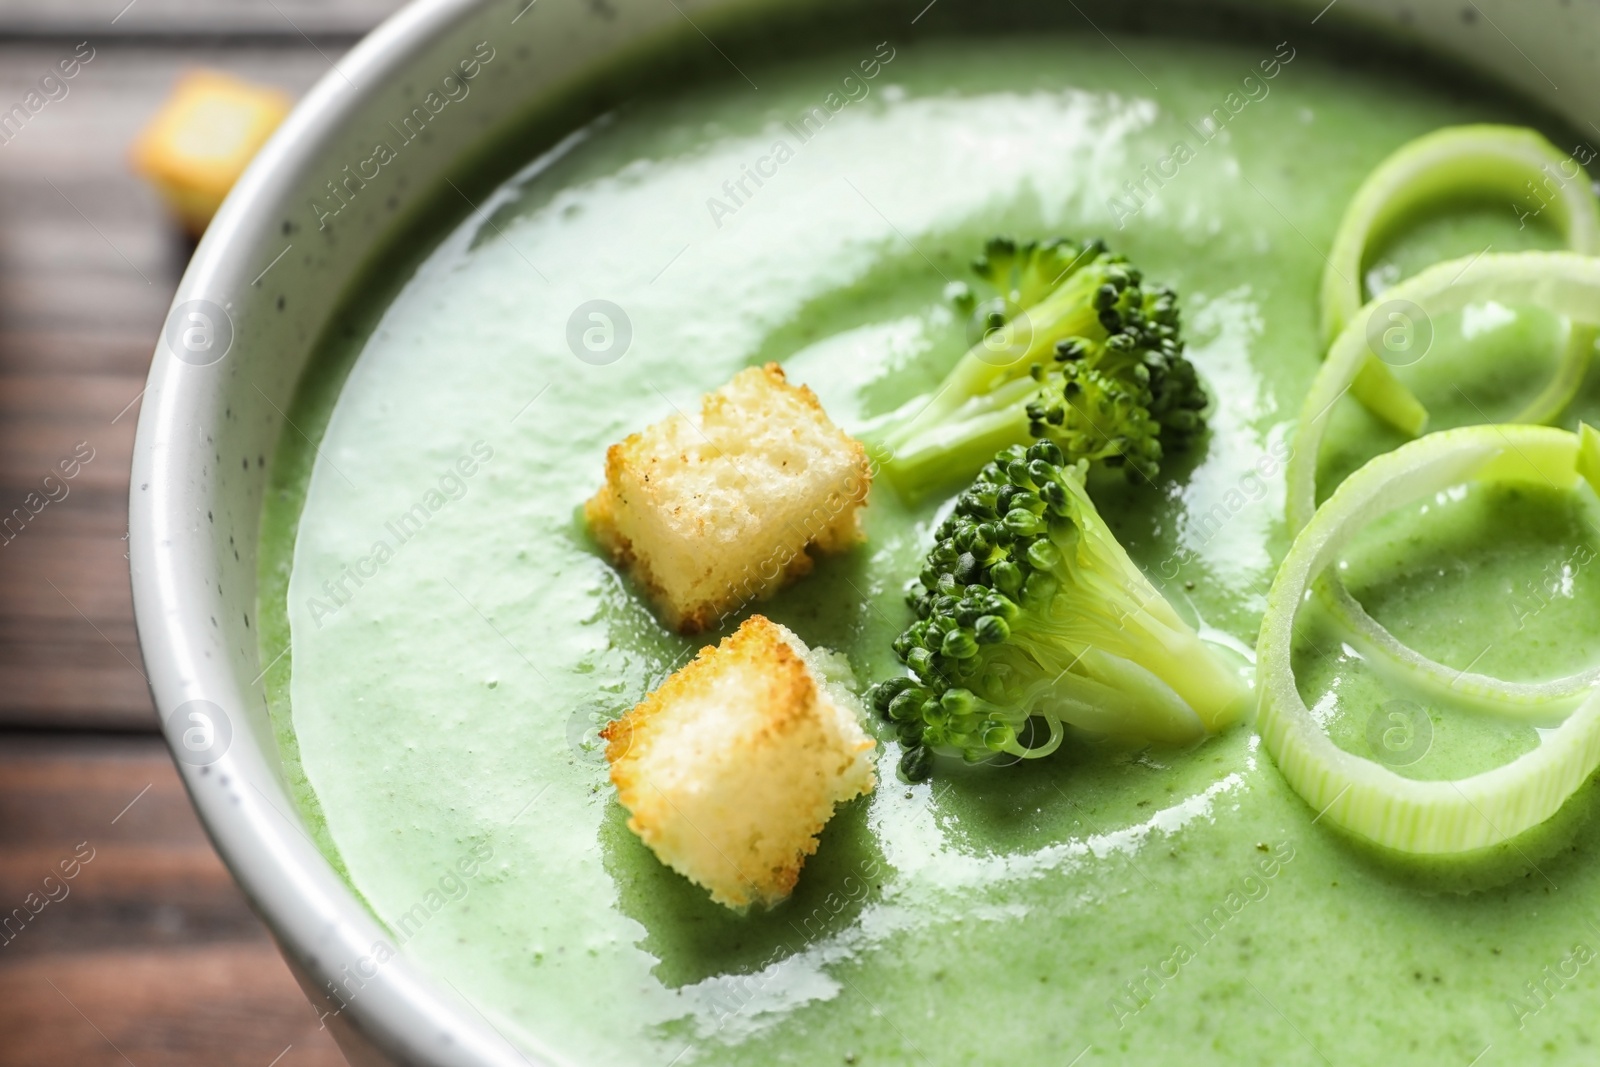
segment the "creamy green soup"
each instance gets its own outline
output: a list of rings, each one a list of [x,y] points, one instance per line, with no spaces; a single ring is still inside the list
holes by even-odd
[[[798,62],[623,109],[541,157],[442,237],[391,300],[350,305],[371,327],[333,335],[293,417],[319,444],[285,440],[266,528],[265,654],[292,647],[268,679],[287,761],[323,845],[405,953],[463,993],[507,1036],[558,1061],[587,1064],[1592,1063],[1600,891],[1588,789],[1547,826],[1471,863],[1416,865],[1345,842],[1285,785],[1248,724],[1182,752],[1074,738],[1051,758],[1007,769],[940,766],[929,784],[896,781],[897,744],[881,739],[880,788],[837,813],[790,902],[769,913],[735,916],[657,861],[625,828],[593,731],[659,683],[701,643],[668,633],[589,541],[575,510],[600,482],[605,445],[680,409],[748,364],[777,359],[850,430],[932,386],[969,342],[942,295],[989,234],[1099,236],[1181,294],[1191,354],[1217,400],[1208,440],[1167,464],[1155,489],[1095,486],[1105,514],[1141,565],[1204,634],[1248,654],[1284,538],[1283,469],[1292,422],[1318,361],[1314,294],[1339,214],[1367,170],[1408,138],[1459,121],[1527,121],[1507,103],[1438,87],[1407,72],[1350,68],[1292,42],[1276,48],[1091,36],[888,45]],[[1351,550],[1349,585],[1403,639],[1456,666],[1533,678],[1582,666],[1597,640],[1594,510],[1580,498],[1473,488],[1386,519]],[[861,685],[899,670],[889,650],[940,503],[909,509],[880,484],[867,512],[868,541],[761,608],[809,640],[845,653]],[[1337,631],[1308,616],[1300,684],[1339,744],[1368,754],[1373,717],[1408,699],[1429,723],[1407,774],[1454,777],[1538,745],[1538,731],[1434,705],[1343,645]],[[1442,425],[1507,414],[1538,388],[1560,324],[1488,303],[1439,323],[1430,356],[1404,372]],[[1367,278],[1377,288],[1440,258],[1554,245],[1554,236],[1499,203],[1453,205],[1378,251]],[[1393,441],[1356,407],[1342,413],[1323,464],[1326,483]],[[1577,410],[1600,418],[1590,389]]]

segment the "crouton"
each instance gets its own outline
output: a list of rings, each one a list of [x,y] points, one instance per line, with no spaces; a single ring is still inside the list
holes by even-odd
[[[811,550],[838,552],[862,539],[858,510],[866,501],[872,473],[865,448],[831,423],[810,388],[790,385],[777,363],[742,370],[726,385],[704,397],[697,421],[679,412],[608,449],[605,485],[586,503],[585,514],[594,537],[620,567],[628,570],[654,603],[668,625],[686,634],[716,627],[722,619],[812,570]]]
[[[135,169],[150,180],[172,211],[191,233],[199,237],[253,157],[292,109],[294,99],[277,88],[244,81],[219,71],[196,69],[181,78],[166,101],[132,144],[131,155]],[[323,214],[338,214],[339,203]]]
[[[731,908],[774,904],[787,896],[837,804],[873,790],[875,783],[870,754],[875,742],[862,731],[853,697],[826,677],[829,653],[810,650],[792,631],[755,614],[717,647],[708,646],[627,714],[607,726],[601,734],[620,803],[631,813],[628,825],[663,863],[710,891],[713,900]]]

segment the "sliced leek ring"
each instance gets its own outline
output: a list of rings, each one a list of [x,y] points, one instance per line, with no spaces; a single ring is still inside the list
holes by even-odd
[[[1362,183],[1342,217],[1321,283],[1323,345],[1330,345],[1362,307],[1362,273],[1368,249],[1422,211],[1462,196],[1494,197],[1531,205],[1529,191],[1535,190],[1541,205],[1537,212],[1555,224],[1572,252],[1600,254],[1600,208],[1582,167],[1538,133],[1520,126],[1470,125],[1442,129],[1408,142],[1377,166]],[[1368,354],[1351,384],[1352,394],[1377,416],[1414,437],[1426,427],[1426,410],[1375,354]],[[1511,422],[1545,422],[1556,418],[1572,399],[1586,371],[1594,347],[1595,329],[1574,323],[1570,327],[1555,375]],[[1394,291],[1385,291],[1382,301],[1397,299]]]
[[[1478,257],[1436,265],[1394,287],[1384,298],[1409,300],[1428,315],[1454,310],[1491,294],[1507,303],[1537,305],[1578,322],[1600,322],[1600,258],[1560,252],[1526,252]],[[1362,608],[1331,573],[1315,584],[1331,612],[1364,645],[1414,673],[1420,681],[1457,699],[1507,710],[1520,709],[1527,718],[1541,718],[1582,698],[1600,677],[1600,668],[1541,683],[1514,682],[1457,670],[1427,658],[1404,645]],[[1377,314],[1377,302],[1362,309],[1335,341],[1306,398],[1286,467],[1288,519],[1291,533],[1304,527],[1315,510],[1316,464],[1335,403],[1350,389],[1369,351],[1364,318]],[[1591,463],[1600,468],[1600,452]]]
[[[1496,769],[1456,780],[1409,780],[1383,765],[1339,748],[1315,721],[1298,692],[1291,661],[1296,617],[1312,586],[1366,521],[1468,480],[1537,482],[1567,489],[1600,476],[1600,437],[1586,427],[1583,435],[1536,425],[1490,425],[1459,428],[1429,435],[1371,460],[1342,483],[1299,533],[1278,572],[1268,598],[1257,649],[1259,700],[1257,730],[1285,778],[1318,815],[1357,837],[1401,852],[1432,855],[1465,853],[1499,844],[1548,819],[1600,766],[1600,690],[1590,690],[1535,749]]]
[[[1569,252],[1520,252],[1491,254],[1437,264],[1387,290],[1381,300],[1368,303],[1349,320],[1333,342],[1303,404],[1286,471],[1288,520],[1291,534],[1305,527],[1316,508],[1316,464],[1336,402],[1354,386],[1373,354],[1368,345],[1368,330],[1382,328],[1385,303],[1398,300],[1409,301],[1430,317],[1456,311],[1469,304],[1491,298],[1509,306],[1536,306],[1568,318],[1576,325],[1600,325],[1600,258]],[[1381,362],[1376,364],[1385,375],[1389,371]]]

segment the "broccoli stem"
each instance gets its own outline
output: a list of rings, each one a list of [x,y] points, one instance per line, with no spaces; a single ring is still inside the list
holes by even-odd
[[[1192,367],[1183,356],[1175,297],[1169,290],[1143,287],[1141,274],[1096,242],[1016,242],[996,237],[973,267],[1001,296],[978,306],[968,292],[963,299],[982,316],[985,335],[962,355],[937,389],[878,422],[864,435],[881,455],[888,480],[909,500],[969,478],[999,449],[1041,438],[1054,439],[1073,460],[1084,459],[1153,477],[1163,454],[1163,436],[1175,445],[1185,444],[1203,431],[1206,398]]]
[[[1039,392],[1039,385],[1029,377],[1034,366],[1054,362],[1057,342],[1068,337],[1104,338],[1105,332],[1092,305],[1092,298],[1097,278],[1080,272],[1045,300],[1005,323],[968,348],[930,400],[918,405],[916,412],[906,423],[879,431],[877,437],[898,456],[933,446],[928,442],[967,405],[990,397],[1005,386],[1015,384],[1026,387],[1016,394],[1006,394],[1006,402],[1022,402]],[[1022,434],[984,451],[976,465],[966,467],[956,477],[968,477],[1001,447],[1028,441],[1025,415]]]
[[[991,394],[968,398],[964,404],[906,441],[893,445],[892,460],[887,466],[890,478],[903,495],[915,499],[951,482],[951,471],[968,472],[981,467],[1003,448],[1030,440],[1030,421],[1024,404],[1039,388],[1029,377],[1009,383]]]
[[[1028,448],[1004,448],[981,471],[940,527],[910,599],[919,619],[895,640],[894,650],[913,674],[875,686],[872,705],[896,726],[906,750],[901,769],[909,778],[930,773],[929,751],[956,753],[971,762],[1002,753],[1034,759],[1059,743],[1066,724],[1098,733],[1169,743],[1187,743],[1228,726],[1248,705],[1250,689],[1238,667],[1222,659],[1177,613],[1132,561],[1093,505],[1084,486],[1087,460],[1069,461],[1055,442],[1041,439]],[[1031,718],[1050,726],[1050,742],[1036,749],[1021,741]]]
[[[1023,631],[1023,639],[1054,633],[1087,649],[1085,660],[1095,653],[1121,659],[1146,671],[1191,709],[1205,732],[1214,732],[1238,716],[1238,703],[1247,691],[1236,670],[1218,658],[1215,652],[1183,619],[1137,567],[1101,517],[1083,487],[1081,478],[1060,479],[1074,505],[1072,520],[1078,529],[1079,547],[1076,560],[1065,559],[1052,570],[1060,586],[1047,611],[1040,613],[1038,630]]]

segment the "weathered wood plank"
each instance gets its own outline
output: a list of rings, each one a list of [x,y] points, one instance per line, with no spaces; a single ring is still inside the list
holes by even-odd
[[[40,326],[0,322],[0,367],[17,373],[41,372],[127,375],[141,387],[156,343],[158,322],[151,324],[86,323],[80,322]]]
[[[304,40],[255,42],[248,34],[278,35],[289,19],[313,33],[360,32],[398,5],[391,1],[238,3],[231,0],[141,0],[111,24],[126,3],[24,1],[0,6],[0,111],[22,98],[59,59],[77,50],[71,37],[89,41],[93,53],[61,95],[0,140],[0,326],[0,724],[51,727],[149,729],[154,723],[134,637],[125,556],[127,477],[141,390],[167,307],[193,245],[169,223],[156,196],[127,169],[128,146],[185,68],[208,64],[300,95],[350,42],[312,48]],[[186,45],[148,39],[169,29],[175,34],[236,32],[247,35]],[[94,456],[65,487],[45,479],[87,448]],[[61,40],[17,41],[17,34],[62,34]]]
[[[146,36],[207,39],[220,35],[254,37],[271,36],[304,46],[304,37],[352,37],[366,32],[401,5],[400,0],[276,0],[272,3],[231,0],[134,0],[75,0],[69,4],[47,0],[13,0],[0,11],[0,35],[117,37]]]
[[[105,622],[124,624],[131,618],[131,595],[122,543],[98,538],[48,536],[31,526],[0,550],[0,599],[10,611],[30,619],[65,621],[80,619],[105,633]],[[44,524],[49,516],[48,509],[33,520],[35,524]],[[60,506],[70,506],[70,498]]]
[[[102,403],[91,393],[74,388],[56,401],[72,408],[54,418],[41,418],[31,414],[9,418],[0,413],[0,489],[9,490],[0,496],[0,523],[18,507],[34,511],[41,520],[56,503],[65,511],[75,490],[125,491],[132,452],[137,408],[113,423],[119,409],[134,403],[143,387],[142,379],[125,379]],[[27,499],[34,492],[52,502],[40,510],[38,499]],[[9,525],[0,539],[17,530]]]
[[[125,556],[127,474],[140,393],[162,319],[193,244],[168,223],[158,199],[127,168],[128,145],[186,67],[209,65],[301,94],[353,40],[399,4],[395,0],[15,0],[0,6],[0,110],[10,108],[79,41],[91,41],[95,58],[15,135],[0,139],[0,435],[0,1065],[336,1065],[344,1062],[199,827],[165,748],[154,736],[6,732],[6,728],[154,730],[155,725],[133,627]],[[95,454],[65,486],[44,482],[83,442]],[[78,864],[70,882],[59,881],[63,863]]]
[[[86,665],[79,661],[24,666],[0,665],[0,728],[30,726],[46,720],[59,729],[101,730],[157,729],[158,720],[143,679],[108,648],[113,663]],[[17,651],[25,656],[37,651],[37,646],[23,646]]]
[[[41,846],[67,846],[91,833],[97,845],[127,843],[204,845],[210,850],[162,740],[153,737],[79,736],[60,734],[27,734],[0,731],[0,849],[29,849]]]
[[[18,964],[0,966],[0,1067],[40,1067],[47,1064],[70,1064],[74,1067],[127,1067],[128,1063],[191,1067],[343,1067],[345,1061],[269,943],[224,943],[159,951],[115,950],[37,957]]]
[[[0,733],[0,1067],[51,1064],[96,1065],[157,1064],[194,1067],[236,1064],[263,1067],[285,1052],[280,1065],[341,1065],[336,1048],[201,831],[164,747],[156,738],[68,738]]]

